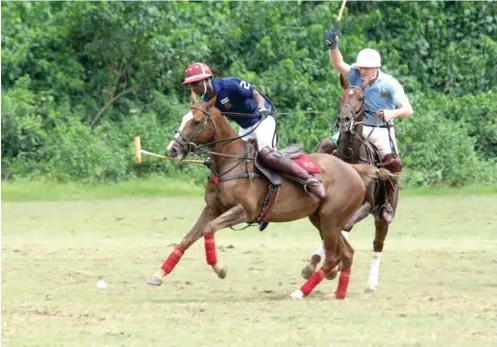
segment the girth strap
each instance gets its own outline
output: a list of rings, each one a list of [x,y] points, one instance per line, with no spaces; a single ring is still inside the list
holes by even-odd
[[[217,176],[215,176],[211,179],[215,182],[214,183],[218,184],[221,182],[238,179],[247,178],[251,179],[260,177],[262,176],[258,173],[254,172],[249,172],[251,173],[245,173],[233,175],[222,175],[221,177]]]

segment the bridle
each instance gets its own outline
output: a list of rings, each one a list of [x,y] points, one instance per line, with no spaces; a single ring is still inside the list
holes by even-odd
[[[339,109],[335,127],[339,132],[345,131],[349,131],[355,135],[354,129],[356,125],[363,123],[363,121],[356,122],[356,120],[360,115],[364,114],[365,108],[365,103],[364,99],[365,97],[363,89],[357,86],[353,86],[346,89],[346,90],[354,90],[354,89],[359,91],[363,99],[361,107],[356,111],[350,103],[345,104]],[[343,113],[343,109],[349,109],[352,116],[350,121],[350,125],[348,127],[343,125],[344,120],[340,118],[340,114]]]
[[[189,108],[201,111],[205,116],[202,121],[199,122],[196,129],[188,139],[180,132],[178,133],[178,137],[173,140],[180,145],[181,149],[185,154],[192,153],[199,155],[207,152],[209,159],[203,163],[212,170],[215,178],[218,182],[240,178],[251,178],[258,177],[258,174],[254,172],[249,172],[249,162],[255,160],[255,157],[251,157],[249,154],[249,148],[246,141],[242,141],[244,145],[244,155],[236,155],[217,152],[209,150],[213,145],[221,143],[221,146],[226,145],[245,136],[254,131],[259,126],[260,121],[257,126],[248,133],[243,135],[209,142],[204,144],[198,145],[193,141],[205,128],[209,120],[214,128],[214,138],[216,137],[217,129],[216,124],[212,118],[212,114],[201,107],[196,105],[193,105]],[[217,172],[213,158],[215,156],[220,156],[235,159],[235,164],[221,173]],[[226,175],[245,161],[245,173],[237,175],[228,176]]]

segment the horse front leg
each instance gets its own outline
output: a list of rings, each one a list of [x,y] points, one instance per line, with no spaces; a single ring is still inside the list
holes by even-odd
[[[380,220],[375,220],[376,233],[375,238],[373,244],[373,249],[374,251],[370,266],[370,270],[368,279],[366,287],[364,291],[367,293],[374,293],[379,280],[379,276],[381,259],[385,239],[388,233],[389,225],[387,222]]]
[[[238,204],[208,223],[203,232],[205,242],[206,260],[208,264],[212,266],[213,270],[217,274],[219,278],[225,278],[227,270],[225,266],[218,265],[214,236],[214,233],[219,230],[228,227],[233,226],[237,224],[249,221],[245,210],[242,205]]]
[[[162,277],[166,276],[172,271],[183,255],[186,250],[201,237],[204,236],[204,243],[206,254],[206,262],[210,265],[220,278],[226,277],[226,267],[222,266],[218,263],[215,245],[214,234],[217,230],[245,222],[248,222],[248,218],[244,208],[240,205],[237,205],[217,217],[213,216],[206,207],[190,232],[185,236],[180,244],[175,246],[173,251],[165,261],[159,271],[147,281],[148,284],[158,286],[162,284]]]
[[[191,230],[186,234],[181,243],[175,245],[174,249],[156,274],[147,280],[147,284],[156,286],[160,286],[162,283],[162,277],[167,276],[172,271],[183,255],[185,251],[199,239],[202,235],[202,231],[210,221],[212,221],[215,217],[208,207],[205,207]]]

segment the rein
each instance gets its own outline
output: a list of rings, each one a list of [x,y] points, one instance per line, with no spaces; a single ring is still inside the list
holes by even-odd
[[[198,106],[192,104],[191,109],[195,109],[201,111],[205,116],[202,122],[198,127],[196,131],[187,141],[182,134],[178,134],[181,140],[180,145],[190,149],[190,153],[200,154],[203,153],[207,153],[209,159],[211,159],[215,156],[225,157],[235,159],[235,164],[228,169],[220,173],[218,172],[213,160],[206,160],[205,164],[211,171],[214,175],[213,181],[217,184],[224,181],[242,178],[248,178],[250,179],[260,177],[260,174],[253,172],[249,172],[249,161],[254,161],[255,157],[249,156],[249,150],[246,141],[242,141],[245,148],[244,155],[236,155],[207,150],[216,144],[220,144],[224,146],[234,141],[253,133],[259,126],[263,119],[252,129],[247,133],[242,136],[238,136],[209,142],[198,146],[191,140],[194,138],[204,129],[208,120],[210,120],[214,127],[214,132],[216,135],[217,129],[215,123],[212,119],[212,114]],[[231,175],[226,175],[236,169],[240,165],[244,163],[245,161],[245,172],[241,174]],[[243,116],[258,117],[250,114],[237,114]]]

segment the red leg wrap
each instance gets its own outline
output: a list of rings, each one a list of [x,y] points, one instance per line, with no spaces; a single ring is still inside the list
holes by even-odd
[[[300,289],[304,295],[305,296],[309,295],[312,291],[323,279],[326,275],[326,272],[321,268],[312,275],[307,282],[302,285]]]
[[[162,268],[166,274],[168,274],[172,271],[183,255],[184,254],[184,250],[178,246],[177,246],[169,256],[165,262],[163,263]]]
[[[207,264],[212,266],[213,265],[217,263],[217,256],[215,242],[213,233],[209,233],[204,235],[204,242],[205,252]]]
[[[348,269],[342,269],[339,279],[338,284],[337,290],[335,291],[335,295],[337,299],[343,299],[345,298],[349,283],[351,272],[351,268],[346,268]]]

